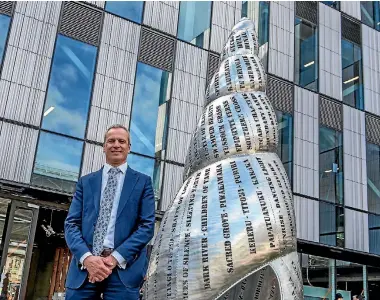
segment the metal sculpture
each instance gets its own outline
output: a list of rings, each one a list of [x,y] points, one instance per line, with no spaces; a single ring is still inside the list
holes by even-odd
[[[234,28],[222,52],[219,69],[213,77],[207,91],[204,111],[192,137],[184,169],[184,183],[164,216],[153,247],[144,296],[146,300],[179,299],[261,299],[290,300],[303,298],[301,274],[296,247],[296,232],[292,193],[284,167],[276,153],[277,139],[277,123],[275,113],[265,93],[266,75],[258,55],[258,44],[253,22],[244,17]]]

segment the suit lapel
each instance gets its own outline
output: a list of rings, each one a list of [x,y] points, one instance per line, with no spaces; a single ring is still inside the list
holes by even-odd
[[[136,172],[128,166],[125,176],[123,186],[120,197],[118,209],[117,214],[117,218],[119,217],[121,213],[128,201],[136,184],[138,180],[138,176]]]
[[[90,179],[90,183],[93,195],[94,206],[95,208],[96,216],[98,216],[99,210],[100,201],[102,185],[102,180],[103,166],[101,169],[94,173],[92,177]]]

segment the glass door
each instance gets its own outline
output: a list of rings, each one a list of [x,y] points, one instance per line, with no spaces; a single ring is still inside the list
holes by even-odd
[[[24,299],[25,297],[26,285],[28,277],[34,238],[38,216],[39,206],[21,201],[12,201],[8,208],[1,245],[1,264],[0,269],[1,273],[0,290],[0,300],[5,299],[9,300]]]

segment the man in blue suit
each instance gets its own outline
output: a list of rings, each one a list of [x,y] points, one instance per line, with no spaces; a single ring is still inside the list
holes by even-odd
[[[137,300],[139,296],[139,287],[145,275],[147,268],[146,246],[154,235],[155,204],[151,178],[132,169],[127,164],[127,156],[130,151],[130,136],[128,131],[123,125],[112,125],[105,134],[104,151],[106,158],[106,164],[98,171],[80,178],[65,222],[65,239],[73,255],[66,281],[66,299],[100,299],[102,294],[104,300],[117,299]]]

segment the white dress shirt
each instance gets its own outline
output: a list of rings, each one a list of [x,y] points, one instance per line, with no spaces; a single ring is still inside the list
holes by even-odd
[[[111,214],[106,235],[103,244],[104,248],[109,248],[114,249],[114,239],[116,218],[120,199],[121,194],[128,165],[126,161],[125,163],[119,166],[120,172],[116,175],[118,182],[113,203]],[[102,182],[100,202],[102,198],[104,191],[106,187],[109,175],[108,172],[113,166],[106,163],[104,166],[102,176]],[[113,251],[112,256],[118,261],[119,267],[124,268],[126,267],[126,261],[117,251]],[[85,258],[93,254],[89,253],[91,252],[87,252],[81,257],[80,261],[82,265]]]

